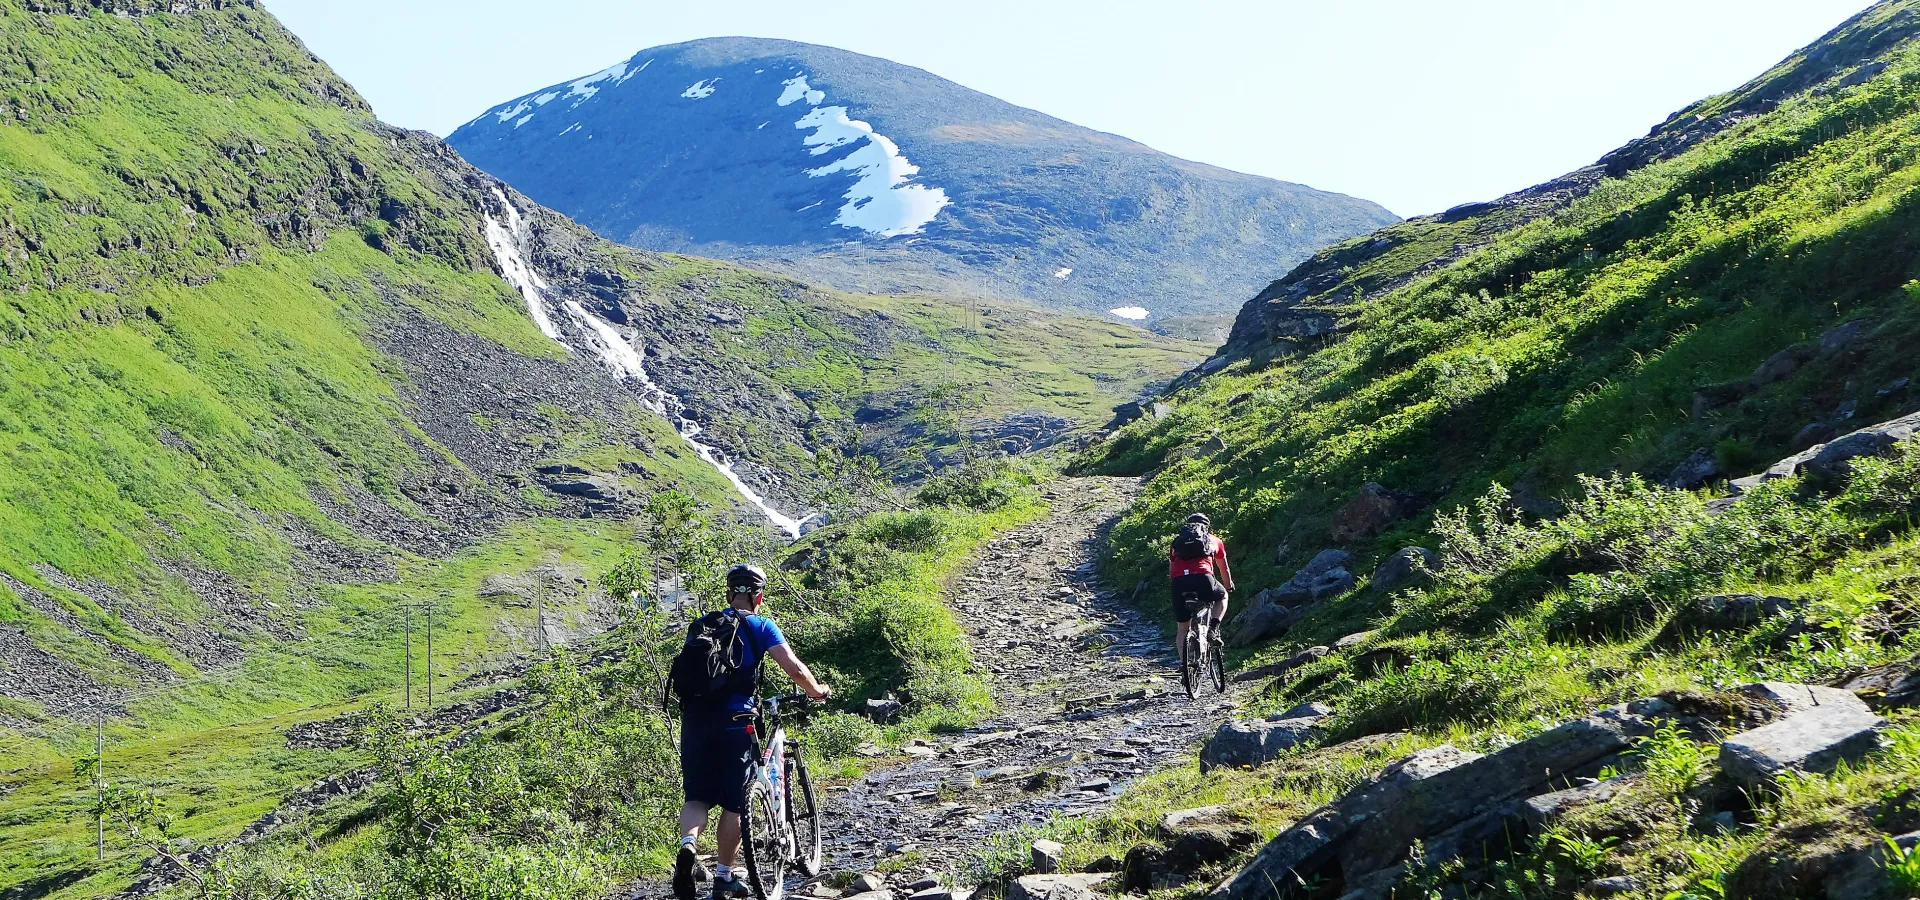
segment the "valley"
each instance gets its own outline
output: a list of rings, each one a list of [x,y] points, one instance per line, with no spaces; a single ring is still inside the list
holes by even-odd
[[[1899,900],[1920,895],[1920,243],[1920,0],[1882,0],[1739,88],[1695,103],[1590,166],[1505,197],[1403,221],[1366,202],[1178,160],[871,56],[746,37],[675,44],[495,107],[446,141],[393,127],[253,0],[0,0],[0,718],[0,900],[154,896],[187,900],[583,900],[665,896],[679,801],[677,726],[659,691],[689,616],[715,604],[727,564],[750,559],[771,571],[770,612],[837,697],[798,731],[827,788],[826,871],[786,886],[807,900],[1591,900]],[[1196,510],[1228,541],[1237,588],[1226,630],[1231,689],[1186,700],[1169,651],[1169,537]]]

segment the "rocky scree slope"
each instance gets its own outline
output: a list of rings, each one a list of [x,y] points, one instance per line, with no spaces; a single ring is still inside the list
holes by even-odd
[[[1878,3],[1738,91],[1697,104],[1592,170],[1489,204],[1399,225],[1318,256],[1246,306],[1229,346],[1083,459],[1086,470],[1146,473],[1142,499],[1114,528],[1116,579],[1154,578],[1175,524],[1196,507],[1211,513],[1235,549],[1241,674],[1263,684],[1223,741],[1260,744],[1220,786],[1172,772],[1139,787],[1121,819],[1098,821],[1081,854],[1114,849],[1101,834],[1145,835],[1152,812],[1211,804],[1270,823],[1265,851],[1179,875],[1222,896],[1504,896],[1597,897],[1898,897],[1920,888],[1905,871],[1916,825],[1907,793],[1920,771],[1914,740],[1916,465],[1912,348],[1920,340],[1914,210],[1920,100],[1920,8],[1906,1]],[[1326,707],[1311,730],[1262,721],[1306,702]],[[1817,717],[1755,694],[1823,695]],[[1525,790],[1501,772],[1552,773]]]
[[[1036,347],[1016,331],[967,337],[964,353],[903,298],[873,309],[845,295],[713,262],[645,253],[605,242],[475,170],[438,139],[381,125],[355,93],[254,3],[6,2],[0,13],[0,292],[0,368],[8,385],[0,415],[0,717],[36,736],[64,713],[118,711],[121,697],[221,670],[253,648],[304,635],[340,594],[328,586],[387,582],[419,560],[476,545],[515,521],[623,515],[645,494],[670,485],[724,505],[748,490],[797,519],[810,449],[843,437],[871,394],[908,388],[901,371],[983,369]],[[1114,396],[1166,374],[1184,349],[1126,328],[1070,325],[1063,334],[1133,347],[1123,371],[1069,364],[1091,396],[1040,407],[1052,416],[1104,414]],[[354,689],[355,676],[305,679],[294,694]]]
[[[1028,299],[1052,306],[1100,311],[1139,305],[1154,316],[1224,313],[1271,271],[1291,265],[1326,244],[1394,221],[1376,204],[1176,159],[1121,137],[1093,131],[961,87],[922,70],[827,47],[778,40],[718,38],[647,49],[605,70],[503,103],[455,131],[448,140],[474,163],[610,238],[636,246],[734,259],[859,291],[921,290]]]

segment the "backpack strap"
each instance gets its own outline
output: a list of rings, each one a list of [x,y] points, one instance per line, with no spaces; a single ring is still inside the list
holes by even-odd
[[[736,621],[735,639],[744,641],[748,649],[756,652],[755,665],[749,673],[753,692],[757,694],[760,681],[760,673],[766,653],[765,649],[755,648],[751,629],[749,629],[747,620],[752,614],[734,610],[733,614]],[[739,670],[747,672],[747,667],[740,665]]]

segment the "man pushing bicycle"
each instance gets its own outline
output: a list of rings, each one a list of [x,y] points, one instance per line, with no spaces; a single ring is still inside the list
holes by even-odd
[[[747,897],[751,892],[744,879],[734,877],[733,865],[741,843],[742,817],[746,811],[746,779],[754,745],[749,727],[753,717],[761,660],[771,657],[806,694],[818,701],[832,693],[792,651],[778,625],[758,611],[765,601],[766,573],[755,566],[735,565],[726,574],[728,608],[702,616],[689,626],[686,643],[674,661],[669,686],[681,699],[681,767],[685,800],[680,816],[682,836],[671,881],[678,900],[695,900],[696,842],[716,805],[722,810],[717,828],[717,862],[712,895],[723,900]]]

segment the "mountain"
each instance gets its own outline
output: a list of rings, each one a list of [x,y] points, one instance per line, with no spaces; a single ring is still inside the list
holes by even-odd
[[[1294,749],[1250,774],[1216,768],[1226,787],[1168,778],[1115,831],[1224,795],[1241,821],[1272,814],[1275,842],[1234,859],[1213,898],[1275,897],[1275,884],[1314,884],[1313,896],[1907,897],[1915,890],[1888,843],[1915,825],[1893,800],[1920,772],[1909,724],[1920,632],[1913,615],[1920,529],[1920,394],[1920,191],[1920,2],[1884,0],[1737,89],[1693,104],[1589,168],[1509,196],[1390,226],[1314,255],[1247,301],[1226,346],[1080,462],[1091,471],[1145,475],[1143,498],[1114,528],[1113,584],[1163,577],[1168,537],[1191,510],[1207,511],[1234,551],[1234,660],[1262,679],[1237,734]],[[1852,750],[1815,738],[1823,758],[1788,757],[1772,740],[1818,727],[1815,716],[1736,736],[1793,710],[1765,694],[1785,681],[1863,725]],[[1169,859],[1180,852],[1148,845],[1127,858]],[[1742,769],[1753,758],[1796,771]]]
[[[1151,317],[1225,313],[1269,274],[1326,245],[1395,220],[1376,204],[1174,158],[1118,136],[1097,132],[998,100],[915,68],[827,47],[778,40],[719,38],[648,49],[606,70],[504,102],[453,132],[448,141],[475,164],[611,239],[635,246],[733,259],[864,292],[919,290],[1031,299],[1047,305],[1097,311],[1140,307]]]
[[[968,442],[1014,452],[1066,440],[1199,359],[1206,350],[1120,323],[1017,306],[918,296],[861,297],[719,262],[610,244],[473,167],[437,138],[380,124],[359,95],[255,3],[244,0],[0,0],[0,508],[0,820],[0,883],[10,896],[119,891],[139,859],[123,840],[98,867],[70,766],[101,723],[118,783],[171,797],[176,833],[227,840],[286,793],[355,760],[286,744],[284,715],[323,717],[397,693],[428,603],[438,619],[435,667],[453,682],[544,645],[603,631],[631,609],[597,582],[635,543],[635,520],[651,500],[677,491],[708,510],[715,536],[737,520],[750,535],[810,517],[834,454],[870,448],[896,469],[924,474]],[[965,551],[944,529],[954,513],[919,513],[916,550]],[[878,639],[848,642],[898,669],[900,656]],[[925,647],[913,631],[938,616],[890,626],[903,644]],[[931,600],[873,591],[901,608]]]

